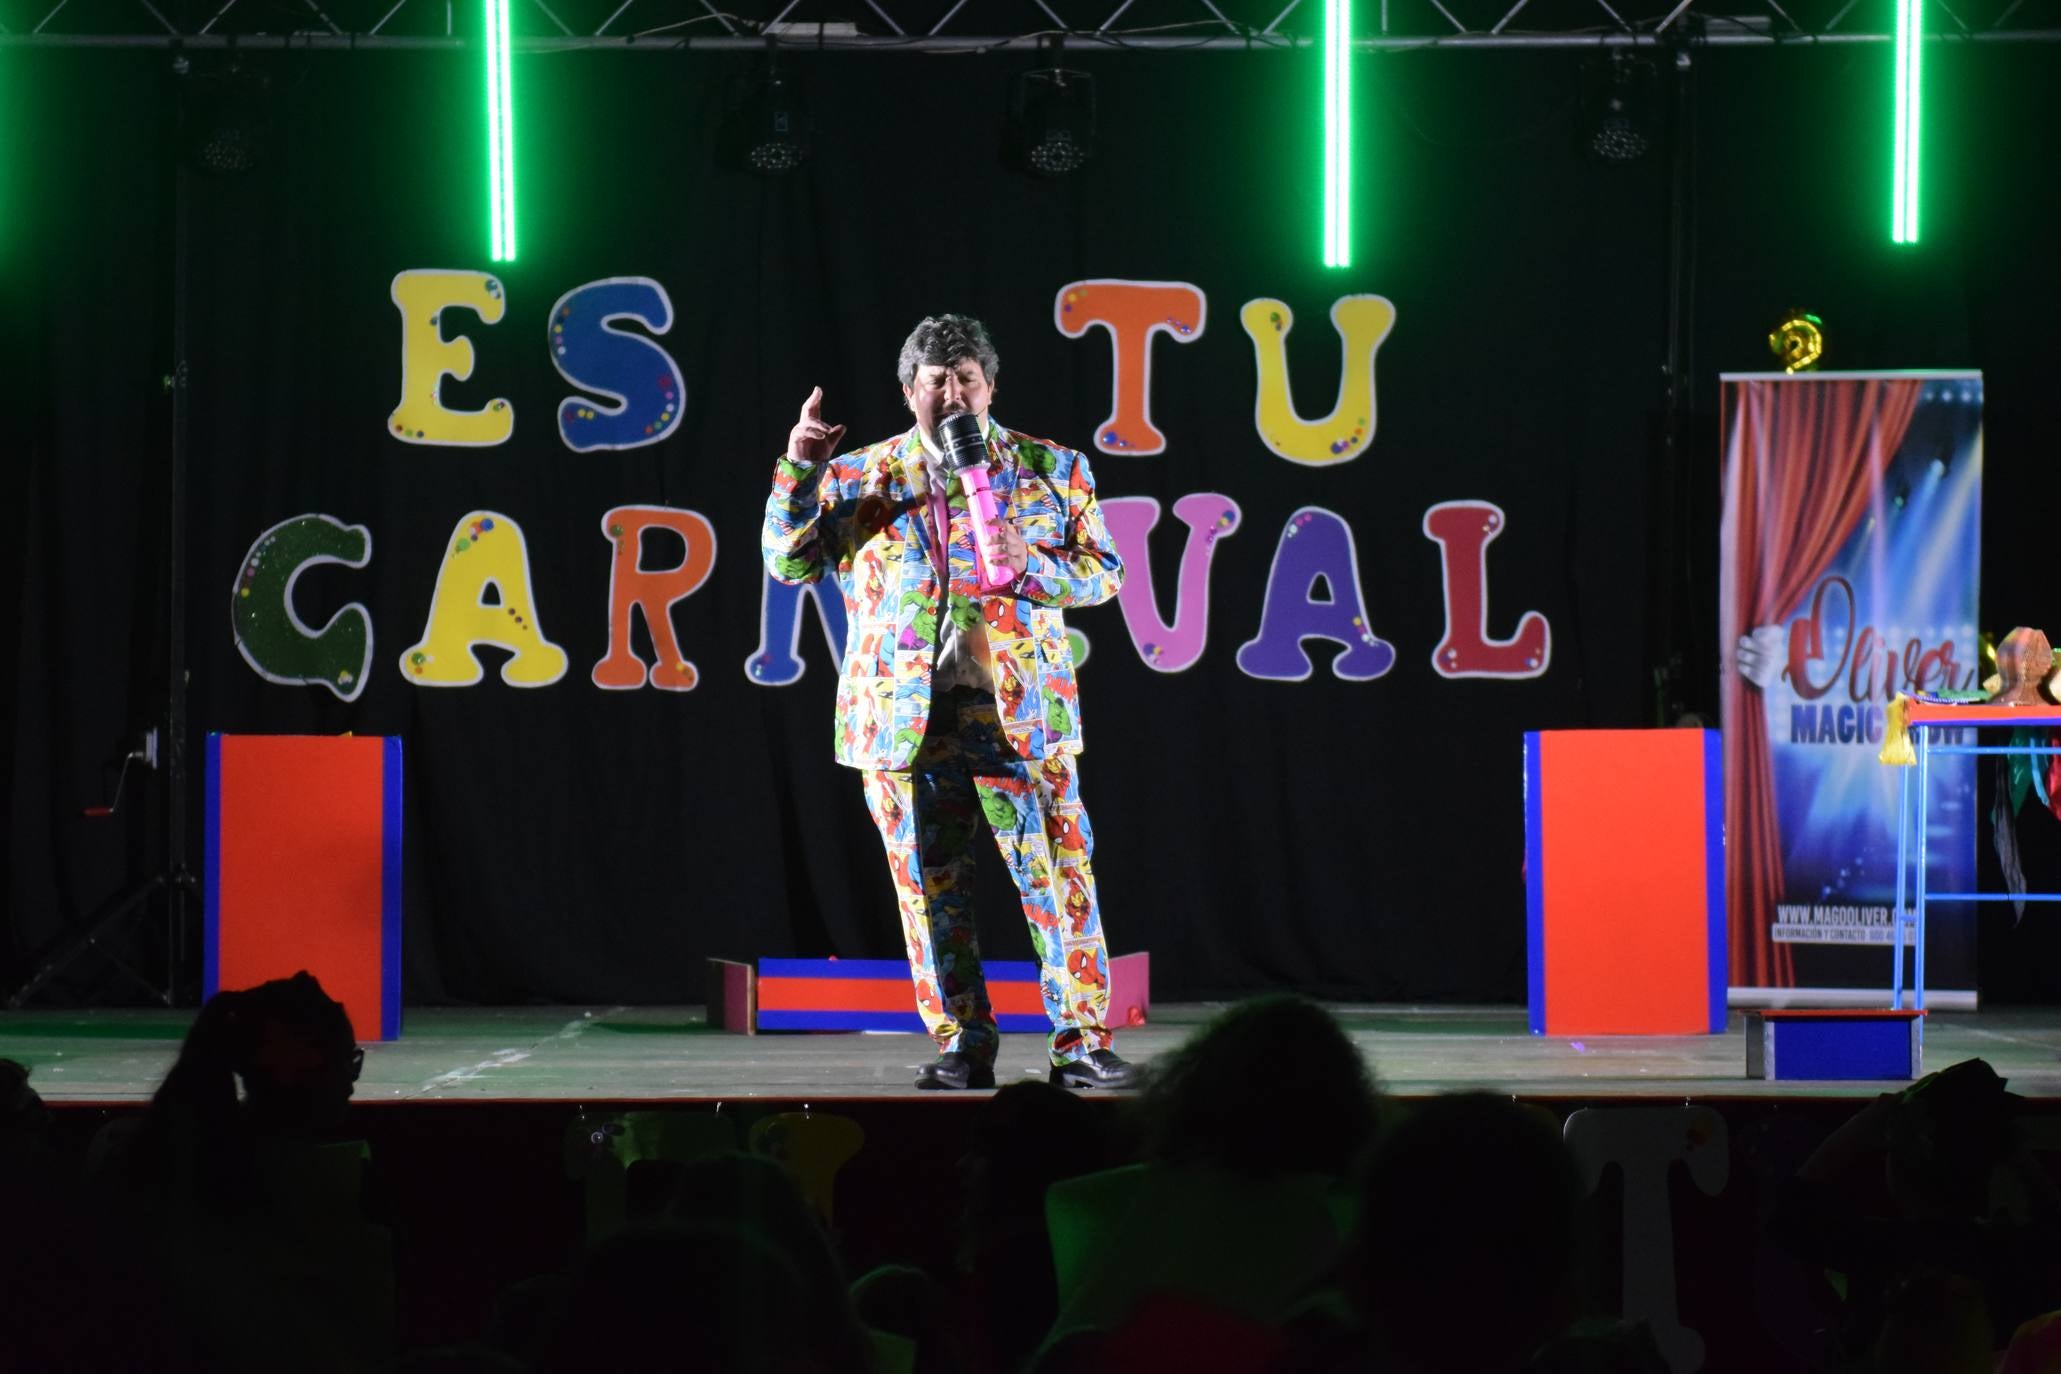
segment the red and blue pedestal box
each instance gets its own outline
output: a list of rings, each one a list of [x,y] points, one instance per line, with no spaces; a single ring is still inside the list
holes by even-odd
[[[1566,1035],[1723,1033],[1726,1018],[1727,946],[1720,735],[1715,730],[1532,731],[1525,736],[1525,806],[1530,1030],[1535,1034]]]
[[[899,960],[762,958],[756,966],[728,960],[710,960],[707,987],[708,1024],[747,1035],[765,1031],[923,1031],[907,964]],[[985,960],[984,975],[999,1031],[1040,1034],[1050,1030],[1035,962]],[[1150,1013],[1150,954],[1141,950],[1109,959],[1109,1026],[1113,1029],[1145,1025]]]
[[[245,736],[210,734],[207,743],[206,865],[203,994],[248,987],[306,969],[345,1010],[360,1041],[398,1039],[401,1015],[402,743],[397,737]]]

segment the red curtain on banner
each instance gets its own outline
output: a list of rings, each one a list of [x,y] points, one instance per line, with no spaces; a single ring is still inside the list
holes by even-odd
[[[1784,881],[1766,721],[1759,690],[1740,676],[1735,657],[1740,638],[1754,628],[1777,623],[1800,604],[1880,496],[1881,475],[1900,445],[1920,398],[1920,379],[1795,379],[1727,382],[1724,403],[1729,422],[1723,546],[1728,576],[1721,590],[1720,625],[1731,980],[1732,986],[1781,987],[1795,984],[1790,951],[1770,938],[1773,907]]]

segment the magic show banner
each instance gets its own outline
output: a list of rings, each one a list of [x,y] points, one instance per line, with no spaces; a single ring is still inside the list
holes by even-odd
[[[1732,1001],[1748,1003],[1855,1002],[1887,997],[1901,773],[1877,762],[1889,701],[1900,691],[1966,690],[1979,680],[1977,636],[1983,381],[1975,371],[1894,373],[1730,374],[1723,377],[1724,510],[1721,537],[1720,619]],[[1976,808],[1974,759],[1955,757],[1932,767],[1931,884],[1943,890],[1971,891],[1975,882]],[[1943,1006],[1974,1004],[1976,927],[1968,904],[1936,903],[1929,908],[1929,976]]]

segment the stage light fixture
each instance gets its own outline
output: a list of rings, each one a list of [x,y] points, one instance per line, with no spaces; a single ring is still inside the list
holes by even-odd
[[[1597,162],[1622,165],[1641,160],[1653,147],[1658,101],[1658,75],[1653,63],[1621,51],[1588,64],[1584,85],[1584,115],[1581,125],[1582,154]]]
[[[1093,78],[1085,72],[1058,65],[1059,48],[1056,42],[1048,51],[1047,65],[1019,74],[1014,85],[1010,113],[1010,146],[1013,160],[1024,169],[1048,178],[1061,178],[1079,171],[1093,155],[1096,135],[1096,104]]]
[[[1893,0],[1897,13],[1894,108],[1894,162],[1892,184],[1892,242],[1899,244],[1916,244],[1919,239],[1918,207],[1922,116],[1922,69],[1923,13],[1922,0]]]
[[[490,259],[496,262],[512,262],[516,258],[515,187],[512,84],[509,57],[510,40],[508,0],[484,0],[484,38],[488,179],[490,214]]]
[[[769,49],[766,65],[750,89],[725,120],[718,139],[719,160],[725,165],[763,175],[782,175],[803,166],[809,154],[807,122],[796,87],[779,68]]]
[[[257,169],[268,157],[272,140],[270,78],[247,65],[241,54],[233,54],[224,62],[199,64],[182,53],[174,62],[174,71],[182,80],[181,100],[182,138],[186,160],[196,170],[214,176],[239,176]]]
[[[1352,131],[1353,119],[1351,68],[1352,12],[1350,0],[1326,0],[1322,49],[1324,146],[1323,265],[1330,269],[1351,266]]]

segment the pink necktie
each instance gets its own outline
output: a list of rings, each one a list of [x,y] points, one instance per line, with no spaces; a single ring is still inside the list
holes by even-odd
[[[933,534],[935,539],[934,557],[940,585],[941,615],[949,605],[949,509],[942,491],[933,484],[930,488],[929,500]]]

